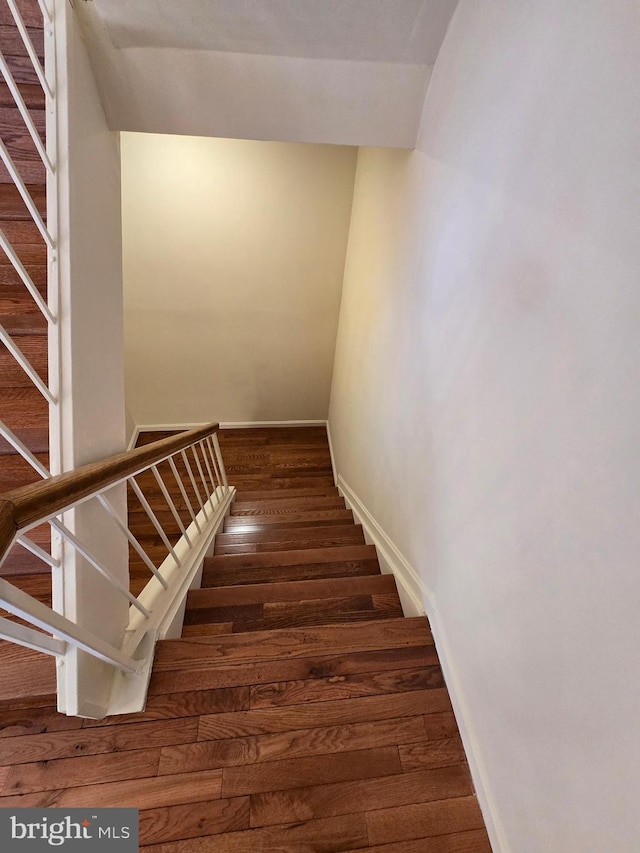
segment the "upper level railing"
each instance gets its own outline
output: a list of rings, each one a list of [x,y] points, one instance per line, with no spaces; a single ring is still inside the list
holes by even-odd
[[[129,622],[118,646],[52,609],[4,579],[0,577],[0,607],[27,624],[0,617],[0,638],[64,659],[74,647],[122,672],[136,674],[148,672],[153,655],[153,644],[157,636],[163,636],[183,601],[234,493],[228,484],[217,438],[218,425],[214,423],[151,444],[0,495],[0,564],[16,541],[56,569],[60,563],[28,538],[29,531],[46,522],[84,559],[87,572],[97,572],[129,605]],[[113,566],[103,560],[64,523],[63,513],[90,502],[99,505],[99,511],[111,522],[110,536],[123,538],[148,569],[150,579],[137,597],[122,580],[123,565]],[[120,507],[112,505],[111,496],[114,487],[126,483],[141,505],[166,553],[164,560],[154,562],[133,532]],[[163,500],[159,510],[157,492],[151,498],[139,482],[139,475],[150,470]],[[107,713],[123,711],[117,702]],[[178,538],[169,536],[168,527],[178,531]],[[140,705],[144,698],[144,685],[137,701]]]
[[[46,143],[42,138],[12,70],[12,61],[0,50],[0,72],[39,159],[42,163],[46,178],[48,209],[55,212],[56,167],[55,96],[54,30],[51,10],[46,0],[37,0],[41,15],[46,62],[43,67],[26,25],[15,0],[5,0],[12,18],[17,41],[23,45],[27,66],[44,93],[47,128]],[[45,218],[31,194],[20,168],[9,150],[10,142],[3,138],[0,142],[0,158],[21,198],[47,249],[49,277],[56,274],[56,254],[55,215]],[[53,304],[57,288],[49,288],[49,298],[44,297],[20,257],[20,253],[0,227],[0,247],[30,295],[36,308],[45,319],[49,335],[57,333],[57,305]],[[0,322],[0,340],[53,410],[58,405],[57,392],[59,384],[55,359],[49,359],[49,375],[46,382],[10,333]],[[18,435],[4,420],[0,410],[0,435],[41,475],[42,466]],[[57,347],[52,345],[49,352],[55,354]],[[38,14],[34,3],[34,14]],[[50,422],[57,422],[54,416]]]

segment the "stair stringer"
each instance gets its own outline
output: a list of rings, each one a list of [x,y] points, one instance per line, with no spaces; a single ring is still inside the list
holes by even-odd
[[[133,606],[130,611],[130,621],[123,645],[123,651],[139,661],[138,672],[131,674],[117,672],[114,677],[111,693],[105,716],[129,714],[144,710],[154,659],[157,640],[180,637],[182,630],[187,595],[190,589],[199,587],[202,574],[203,561],[212,551],[215,538],[228,514],[235,495],[235,489],[231,488],[221,499],[211,515],[207,516],[202,510],[196,518],[203,532],[199,533],[194,521],[187,529],[187,535],[198,540],[198,545],[191,550],[183,536],[173,548],[183,565],[178,567],[170,554],[158,570],[169,584],[166,590],[154,576],[139,595],[139,602],[152,613],[147,621]]]

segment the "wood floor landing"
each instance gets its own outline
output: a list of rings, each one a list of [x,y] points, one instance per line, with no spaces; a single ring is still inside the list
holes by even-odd
[[[203,588],[189,593],[183,638],[159,643],[146,709],[139,714],[93,722],[59,716],[52,707],[0,708],[0,806],[66,807],[134,806],[140,809],[141,849],[147,853],[335,853],[354,850],[372,853],[491,853],[427,619],[403,617],[393,577],[381,575],[376,557],[334,489],[325,429],[223,430],[220,440],[230,482],[238,487],[237,501],[203,573]]]

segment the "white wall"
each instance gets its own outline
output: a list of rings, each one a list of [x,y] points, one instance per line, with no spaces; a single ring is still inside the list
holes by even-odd
[[[329,397],[356,157],[355,149],[336,147],[134,134],[122,134],[126,378],[127,404],[137,425],[326,418]]]
[[[419,150],[411,154],[376,149],[360,152],[330,413],[338,471],[421,575],[464,723],[483,802],[492,806],[494,848],[517,853],[634,853],[638,848],[637,800],[640,793],[639,571],[640,455],[638,451],[640,337],[638,140],[640,136],[640,12],[632,0],[611,4],[461,0],[438,60],[425,106]]]
[[[457,0],[303,0],[183,0],[179,3],[138,0],[135,4],[114,0],[76,4],[111,127],[130,131],[333,144],[414,146],[430,71]]]
[[[73,10],[67,0],[55,0],[58,134],[60,156],[57,169],[59,225],[60,305],[60,447],[52,447],[53,472],[66,471],[125,449],[123,342],[123,314],[120,203],[120,166],[117,134],[109,130]],[[68,545],[64,571],[53,570],[53,592],[55,605],[70,619],[119,647],[128,619],[128,602]],[[58,669],[60,707],[69,713],[99,716],[108,702],[111,669],[82,652],[67,655],[64,666]],[[128,545],[102,508],[89,504],[65,514],[65,522],[85,545],[126,584]],[[118,487],[109,498],[124,513],[126,492]]]
[[[66,470],[123,450],[125,437],[121,195],[120,190],[120,158],[118,134],[109,130],[75,17],[71,12],[67,24],[66,84],[61,84],[60,99],[62,103],[59,131],[61,135],[60,192],[61,291],[63,382],[62,395],[66,418],[62,467]]]

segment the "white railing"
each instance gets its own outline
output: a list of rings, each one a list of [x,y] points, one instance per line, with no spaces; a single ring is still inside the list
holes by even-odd
[[[0,406],[0,434],[35,471],[42,480],[0,495],[0,569],[12,547],[18,544],[51,569],[53,580],[53,608],[32,597],[4,576],[0,582],[0,638],[57,658],[58,707],[64,713],[93,717],[137,711],[143,708],[156,640],[179,632],[187,591],[197,582],[202,563],[235,493],[227,484],[214,424],[55,477],[27,446],[14,424],[6,423]],[[15,0],[6,1],[44,97],[46,116],[46,144],[42,140],[12,70],[12,62],[0,51],[0,72],[46,174],[47,214],[43,217],[6,139],[0,141],[0,157],[36,228],[47,255],[47,298],[43,297],[16,248],[0,226],[0,246],[48,327],[48,375],[45,381],[7,328],[0,322],[0,341],[49,405],[49,453],[55,471],[60,470],[61,449],[59,264],[57,236],[58,208],[56,62],[54,26],[65,6],[57,0],[38,0],[44,28],[45,64],[43,69]],[[144,548],[126,516],[125,490],[130,489],[130,504],[137,499],[156,536],[154,550]],[[146,574],[139,594],[130,591],[129,553]],[[40,524],[48,524],[53,532],[51,554],[29,535]],[[139,478],[147,471],[154,487],[151,494]]]
[[[105,677],[112,679],[109,701],[95,715],[132,712],[143,708],[156,640],[179,632],[187,592],[196,581],[204,558],[230,506],[235,490],[228,485],[217,437],[218,424],[212,424],[110,458],[31,485],[20,487],[0,496],[0,554],[3,559],[16,541],[54,568],[59,563],[27,537],[30,530],[47,521],[88,564],[86,571],[98,572],[128,605],[128,622],[118,645],[110,643],[11,584],[8,580],[0,578],[0,607],[28,625],[0,617],[0,639],[8,640],[63,660],[76,649],[108,665]],[[63,512],[93,502],[112,525],[112,536],[120,536],[140,558],[151,576],[137,597],[121,579],[123,566],[108,564],[63,523]],[[107,496],[118,484],[128,484],[164,546],[166,557],[154,560],[143,547],[129,522]],[[150,471],[162,497],[145,493],[139,482],[140,474]],[[159,518],[163,512],[174,525],[174,535]],[[159,466],[167,463],[164,477]]]
[[[46,127],[46,144],[42,140],[12,72],[10,62],[0,50],[0,72],[45,170],[46,180],[47,210],[54,213],[43,218],[16,163],[12,157],[4,140],[0,139],[0,157],[47,249],[48,299],[44,299],[20,258],[19,253],[0,227],[0,246],[47,323],[48,334],[53,343],[49,348],[50,355],[57,352],[57,327],[58,307],[54,302],[58,290],[53,281],[57,273],[56,236],[56,166],[55,53],[54,31],[52,13],[45,0],[38,0],[43,24],[45,54],[45,68],[41,63],[15,0],[6,0],[14,22],[36,78],[45,96]],[[50,423],[55,426],[59,419],[54,416],[58,403],[55,390],[59,387],[57,358],[49,358],[48,381],[44,381],[6,328],[0,322],[0,340],[47,402],[50,409]],[[0,409],[0,435],[42,476],[48,473],[2,417]],[[59,441],[59,436],[50,436],[51,441]]]

